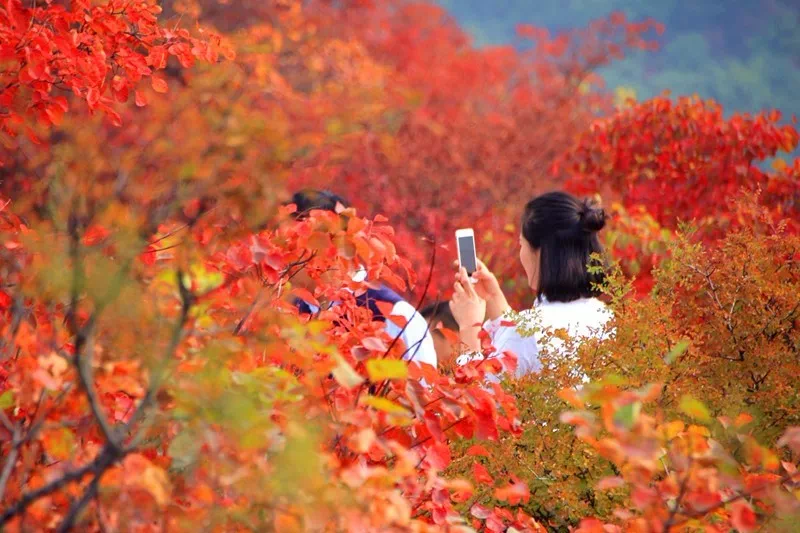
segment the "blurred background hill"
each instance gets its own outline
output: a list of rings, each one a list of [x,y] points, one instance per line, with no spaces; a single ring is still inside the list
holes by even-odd
[[[722,104],[727,114],[777,108],[788,118],[793,114],[800,114],[800,101],[797,97],[800,80],[800,0],[536,0],[439,0],[473,36],[477,45],[522,44],[515,39],[515,25],[525,23],[547,27],[551,32],[584,26],[593,19],[606,16],[613,11],[622,11],[632,20],[651,17],[666,25],[666,31],[660,39],[662,48],[656,52],[637,51],[601,70],[610,90],[621,86],[634,90],[638,99],[646,99],[668,90],[674,95],[697,94],[703,98],[713,98]]]

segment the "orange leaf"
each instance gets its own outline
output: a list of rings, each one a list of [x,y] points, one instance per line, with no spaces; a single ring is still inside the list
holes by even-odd
[[[151,83],[153,90],[159,93],[166,93],[168,90],[168,85],[166,81],[162,78],[156,76],[152,76]]]
[[[510,505],[516,505],[522,502],[528,503],[530,496],[529,490],[527,484],[521,481],[517,481],[510,484],[505,487],[496,489],[494,494],[497,499],[504,501],[508,501]]]
[[[135,105],[139,107],[143,107],[147,105],[147,101],[145,96],[144,95],[144,94],[139,91],[135,91]]]
[[[558,391],[558,397],[577,409],[581,409],[584,407],[584,403],[578,395],[574,389],[566,388]]]
[[[191,494],[194,499],[204,504],[211,504],[214,500],[214,494],[211,488],[204,484],[200,484],[193,487],[191,491]]]
[[[139,482],[146,491],[151,494],[159,506],[163,506],[167,504],[169,500],[169,491],[170,493],[169,483],[166,472],[161,468],[151,464],[144,471],[141,475]]]
[[[750,414],[746,413],[741,413],[735,419],[734,423],[737,428],[741,427],[751,422],[753,418]]]

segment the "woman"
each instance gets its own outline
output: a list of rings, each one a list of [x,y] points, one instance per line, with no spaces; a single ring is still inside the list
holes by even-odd
[[[480,351],[479,331],[482,321],[498,353],[509,351],[517,356],[516,377],[541,370],[540,348],[563,350],[563,341],[555,338],[545,339],[542,332],[564,329],[572,338],[603,337],[608,334],[607,326],[612,314],[598,298],[598,286],[605,279],[601,269],[588,268],[593,254],[602,254],[602,247],[596,233],[605,226],[605,212],[565,192],[550,192],[534,198],[526,206],[523,214],[519,256],[529,284],[536,297],[533,309],[522,311],[515,318],[495,276],[480,261],[471,281],[463,267],[457,274],[450,306],[459,327],[460,339],[472,353]],[[524,331],[528,323],[536,324],[532,335],[525,335]],[[462,356],[458,362],[462,364],[474,356]]]

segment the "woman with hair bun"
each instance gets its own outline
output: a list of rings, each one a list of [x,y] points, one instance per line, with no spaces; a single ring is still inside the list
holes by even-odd
[[[605,276],[602,269],[590,268],[593,254],[603,254],[603,249],[597,234],[605,226],[605,212],[588,201],[582,201],[566,192],[551,192],[535,197],[525,205],[521,223],[519,258],[535,297],[533,308],[514,314],[509,305],[496,278],[481,261],[471,280],[463,267],[457,274],[450,306],[459,327],[460,340],[472,353],[480,351],[479,333],[481,326],[488,331],[498,354],[508,350],[517,356],[517,377],[542,370],[539,354],[544,342],[557,350],[563,347],[563,340],[543,338],[542,332],[565,329],[571,338],[603,337],[608,334],[607,325],[613,314],[597,297]],[[528,323],[535,324],[533,335],[524,335],[522,330],[529,330]],[[460,357],[462,364],[473,356]]]

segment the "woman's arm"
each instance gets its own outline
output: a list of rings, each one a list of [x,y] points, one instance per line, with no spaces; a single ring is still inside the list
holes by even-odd
[[[454,284],[454,292],[449,305],[455,319],[459,326],[459,336],[462,343],[466,345],[469,350],[480,351],[479,333],[486,314],[487,301],[478,294],[475,286],[470,281],[465,269],[461,268],[456,276],[456,280]]]
[[[472,276],[476,281],[474,285],[477,294],[486,300],[486,320],[496,320],[506,312],[510,307],[507,301],[496,277],[485,265],[482,261],[478,260],[478,267],[476,271]]]

